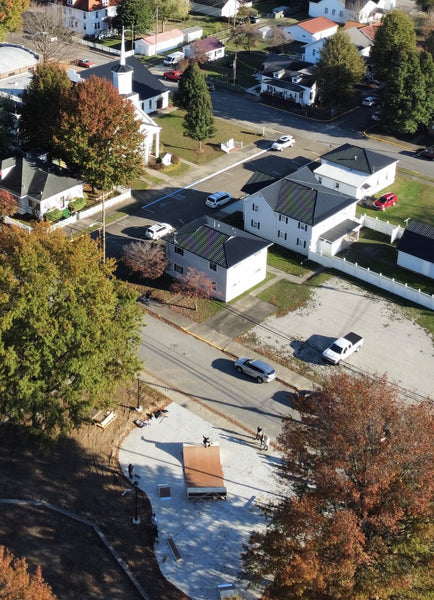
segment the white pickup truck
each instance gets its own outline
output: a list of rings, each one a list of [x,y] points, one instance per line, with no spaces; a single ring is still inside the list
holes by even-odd
[[[339,364],[340,361],[345,359],[354,352],[358,351],[363,344],[363,337],[351,332],[346,335],[334,341],[322,354],[323,359],[328,362],[335,365]]]

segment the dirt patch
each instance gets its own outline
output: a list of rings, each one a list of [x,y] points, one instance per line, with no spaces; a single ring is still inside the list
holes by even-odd
[[[139,526],[132,523],[135,507],[135,494],[130,483],[120,471],[117,458],[120,442],[134,426],[137,386],[119,391],[116,418],[105,431],[93,425],[86,425],[52,449],[42,451],[24,437],[23,432],[3,425],[0,431],[0,465],[2,476],[1,498],[25,500],[41,500],[71,512],[96,524],[151,599],[188,600],[186,596],[163,577],[154,554],[154,541],[151,523],[151,506],[146,496],[138,490],[138,515],[141,520]],[[44,579],[50,584],[57,597],[66,600],[80,598],[138,599],[142,597],[92,528],[65,515],[41,506],[0,504],[0,545],[5,545],[16,555],[25,557],[32,569],[41,564]],[[145,413],[164,406],[164,401],[142,389],[141,400]]]

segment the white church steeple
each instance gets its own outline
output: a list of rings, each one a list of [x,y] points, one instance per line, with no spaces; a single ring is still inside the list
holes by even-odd
[[[126,64],[125,48],[124,35],[124,30],[122,27],[121,52],[120,59],[120,63],[112,68],[113,83],[114,87],[118,89],[120,95],[128,95],[132,94],[132,82],[133,68]]]

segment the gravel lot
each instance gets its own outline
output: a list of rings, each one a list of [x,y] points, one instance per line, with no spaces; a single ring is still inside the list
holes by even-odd
[[[395,304],[346,281],[333,277],[320,287],[315,288],[311,299],[307,305],[280,318],[269,317],[260,325],[250,330],[249,334],[255,336],[258,345],[266,346],[283,357],[295,357],[304,362],[309,369],[324,374],[335,367],[323,364],[321,353],[333,339],[353,331],[364,337],[364,345],[360,352],[353,354],[346,362],[346,367],[360,373],[379,374],[387,373],[389,380],[403,388],[409,397],[428,396],[434,397],[434,351],[433,342],[429,334],[405,315],[405,311]]]

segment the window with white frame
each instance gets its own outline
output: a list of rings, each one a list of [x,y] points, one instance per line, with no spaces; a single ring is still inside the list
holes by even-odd
[[[286,216],[279,214],[279,222],[284,222],[282,223],[288,224],[289,220],[290,219]]]
[[[336,182],[335,184],[335,188],[338,189],[340,188],[340,186],[339,182]]]
[[[217,270],[217,266],[216,263],[210,262],[209,265],[210,270],[215,271]]]
[[[252,211],[257,212],[259,211],[259,206],[257,204],[253,203],[252,206]]]
[[[254,221],[252,218],[251,223],[251,227],[254,228],[258,229],[259,231],[260,227],[260,223],[258,221]]]
[[[298,229],[300,229],[306,231],[307,231],[307,224],[300,222],[298,222]]]
[[[326,7],[324,11],[326,15],[327,13],[328,15],[328,8]]]
[[[281,239],[287,240],[287,233],[282,231],[278,230],[278,234],[277,237],[279,238],[283,238]]]
[[[180,274],[183,274],[184,272],[184,268],[181,266],[177,264],[174,264],[174,271]]]
[[[300,247],[306,248],[306,241],[299,238],[297,238],[297,246],[302,246]]]
[[[183,256],[184,254],[184,250],[181,248],[177,246],[175,246],[174,250],[175,254],[177,254]]]

